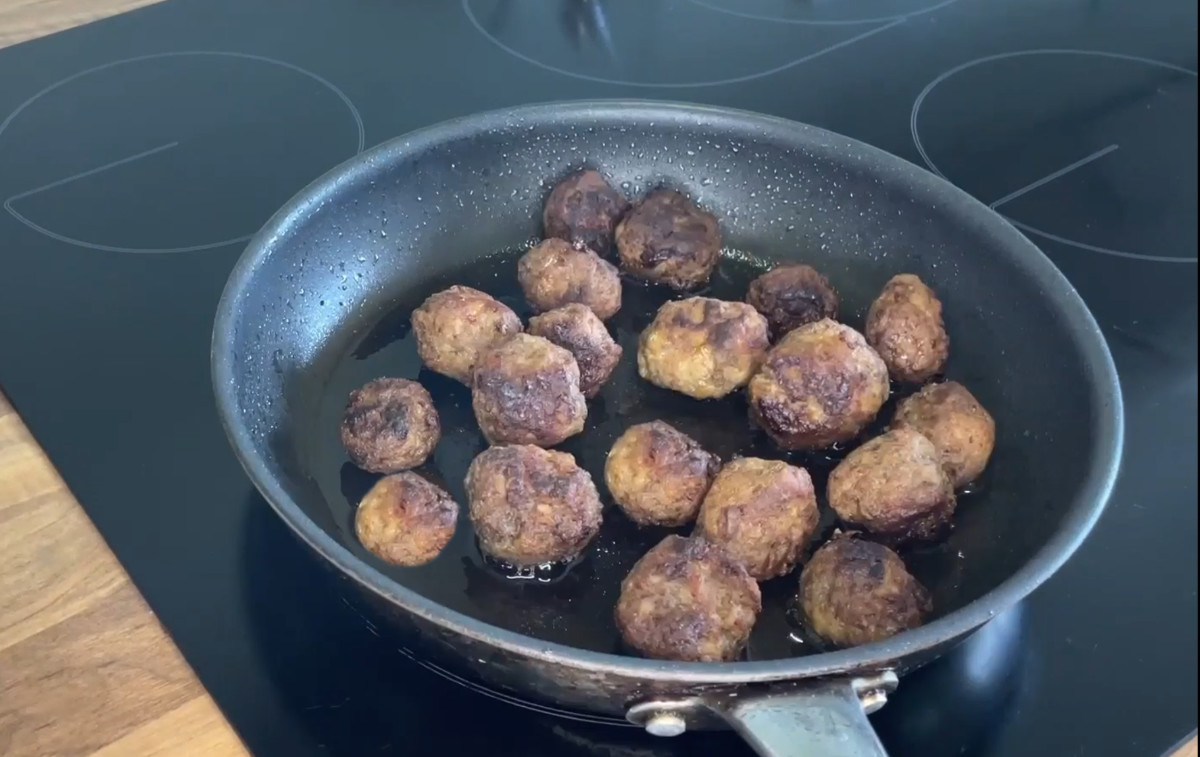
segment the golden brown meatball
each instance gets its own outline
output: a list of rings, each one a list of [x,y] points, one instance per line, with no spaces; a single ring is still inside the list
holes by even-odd
[[[995,445],[995,424],[992,417],[963,385],[957,382],[948,381],[943,383],[929,385],[899,403],[892,424],[892,428],[907,428],[917,431],[929,439],[939,451],[944,466],[955,488],[961,487],[977,478],[986,467]]]
[[[546,447],[555,445],[583,430],[587,415],[586,401],[581,392],[579,368],[570,352],[541,337],[523,333],[510,336],[482,353],[477,363],[472,386],[472,404],[476,419],[485,438],[492,444],[532,444]]]
[[[761,607],[761,594],[755,581],[720,547],[701,539],[670,535],[640,558],[623,581],[615,612],[616,623],[625,643],[647,657],[683,661],[716,662],[736,660],[746,644]]]
[[[482,551],[493,558],[524,567],[569,560],[579,555],[599,531],[601,524],[601,502],[591,477],[578,466],[571,454],[527,445],[491,447],[480,454],[469,466],[465,482],[471,519]]]
[[[803,569],[800,580],[799,601],[803,617],[809,628],[822,638],[838,646],[849,647],[886,639],[902,631],[920,626],[931,609],[929,592],[908,572],[900,556],[885,546],[846,534],[838,534],[815,553]]]
[[[780,461],[746,457],[733,460],[722,468],[705,497],[697,521],[698,531],[710,541],[720,545],[757,580],[764,580],[786,574],[794,568],[818,528],[819,513],[813,484],[806,470]]]
[[[828,482],[828,499],[831,507],[846,525],[860,529],[891,543],[930,540],[940,535],[954,514],[956,502],[952,485],[942,466],[938,451],[927,438],[909,429],[894,429],[865,443],[850,453],[830,474]]]
[[[630,519],[639,524],[675,527],[687,524],[695,518],[701,502],[720,466],[720,457],[706,451],[692,438],[660,420],[631,426],[617,439],[606,458],[605,473],[606,484],[615,502]]]
[[[880,355],[888,366],[891,376],[900,382],[917,383],[927,381],[942,370],[948,357],[949,340],[942,318],[942,306],[935,293],[916,276],[911,274],[901,274],[890,279],[879,296],[872,304],[868,312],[865,333],[868,342]]]
[[[652,323],[640,334],[637,360],[640,376],[653,384],[699,399],[723,397],[746,383],[758,368],[769,346],[768,325],[766,319],[746,303],[729,302],[703,297],[693,297],[688,299],[668,302],[661,306]]]
[[[612,247],[614,228],[630,206],[627,199],[607,182],[601,174],[594,170],[582,170],[569,176],[555,186],[548,197],[543,212],[544,232],[546,236],[565,240],[575,245],[585,246],[601,254],[605,253]]]
[[[799,326],[826,318],[837,320],[839,308],[839,297],[827,279],[812,267],[802,264],[781,264],[751,281],[746,300],[769,320],[773,337],[777,339]]]
[[[748,389],[751,417],[781,448],[789,450],[815,450],[853,439],[872,421],[888,397],[890,390],[886,366],[861,335],[849,327],[826,319],[793,329],[767,354],[761,370],[751,379]]]
[[[422,465],[440,440],[441,431],[439,417],[430,395],[418,382],[399,378],[379,378],[350,393],[340,427],[341,440],[352,462],[361,469],[376,473],[393,473]]]
[[[635,277],[664,284],[678,290],[694,289],[707,283],[719,260],[722,243],[721,233],[715,217],[697,207],[683,195],[673,190],[656,190],[648,195],[629,212],[617,227],[616,236],[619,258],[623,269]]]
[[[430,562],[443,550],[454,534],[459,510],[458,505],[447,492],[414,473],[406,471],[381,478],[366,494],[356,510],[355,528],[358,539],[365,548],[383,560],[393,565],[414,566]]]
[[[480,352],[500,338],[521,331],[522,325],[517,315],[505,305],[483,292],[464,286],[453,286],[431,296],[412,313],[412,325],[419,356],[426,367],[470,386],[474,366]]]
[[[612,338],[605,326],[592,310],[581,304],[571,304],[531,318],[528,329],[529,334],[542,337],[567,350],[574,356],[580,372],[580,389],[585,398],[593,398],[608,380],[619,361],[623,350]]]
[[[536,311],[543,312],[572,303],[580,303],[588,307],[602,320],[610,319],[621,307],[621,282],[617,268],[590,250],[577,250],[564,240],[551,238],[539,243],[518,260],[518,279],[527,300]]]

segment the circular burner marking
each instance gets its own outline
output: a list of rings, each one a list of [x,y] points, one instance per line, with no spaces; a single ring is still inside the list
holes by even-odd
[[[13,195],[2,201],[5,210],[24,225],[55,240],[80,247],[109,252],[157,254],[201,251],[248,241],[254,234],[248,234],[197,244],[176,246],[150,247],[103,244],[52,230],[28,217],[13,205],[20,200],[88,178],[171,150],[181,145],[177,139],[156,146]],[[46,96],[75,81],[110,69],[154,60],[199,57],[213,57],[257,62],[297,73],[315,82],[336,96],[352,117],[356,134],[355,154],[362,152],[365,146],[365,130],[361,114],[349,98],[335,85],[317,74],[290,63],[260,55],[223,51],[179,51],[138,56],[105,63],[77,72],[46,87],[23,102],[0,123],[0,138],[23,113]]]
[[[548,71],[580,80],[603,84],[649,88],[696,88],[744,83],[770,76],[795,67],[878,34],[904,22],[907,16],[890,18],[880,25],[846,39],[830,44],[819,42],[822,46],[815,51],[757,71],[740,75],[696,80],[650,81],[605,76],[573,70],[546,62],[521,50],[492,33],[480,19],[472,5],[473,0],[461,0],[461,7],[469,22],[491,43],[520,60]],[[588,24],[593,27],[597,47],[604,48],[596,54],[607,56],[608,61],[616,57],[611,29],[603,16],[604,6],[596,0],[566,0],[579,8],[586,9],[595,14]],[[756,45],[756,50],[777,49],[781,46]],[[547,35],[534,41],[550,41],[551,36]],[[539,6],[539,11],[544,12],[549,3]],[[942,0],[942,5],[958,0]],[[726,56],[727,60],[738,56]]]
[[[836,7],[818,10],[810,7],[814,3],[809,3],[808,11],[814,13],[814,17],[808,18],[765,12],[751,11],[729,7],[722,3],[732,3],[734,0],[688,0],[693,4],[715,11],[742,18],[775,23],[822,26],[838,26],[893,22],[903,20],[933,12],[954,3],[959,0],[916,0],[899,4],[918,6],[906,11],[880,12],[873,16],[866,16],[855,18],[820,17],[822,11],[833,16],[844,7],[844,3],[835,3]],[[738,5],[771,6],[779,5],[778,0],[761,0],[751,3],[738,0]],[[897,5],[893,0],[882,5]],[[854,7],[862,7],[859,3]]]
[[[997,54],[969,61],[944,72],[927,85],[915,100],[910,117],[911,135],[917,150],[928,167],[936,174],[949,181],[953,181],[933,160],[920,136],[918,118],[930,94],[938,87],[954,77],[966,71],[1002,61],[1039,56],[1076,56],[1137,64],[1180,74],[1195,79],[1198,72],[1172,63],[1121,53],[1072,49],[1037,49]],[[1121,145],[1114,141],[1102,147],[1083,149],[1076,151],[1086,153],[1069,162],[1046,167],[1048,173],[994,200],[984,199],[994,209],[1013,202],[1094,163],[1099,165],[1108,156],[1120,153]],[[1042,228],[1044,222],[1032,223],[1013,217],[1018,212],[1013,210],[1011,215],[1005,214],[1007,220],[1026,233],[1079,249],[1123,258],[1170,263],[1197,263],[1197,256],[1159,255],[1141,253],[1086,241]],[[1101,115],[1110,116],[1117,111],[1107,102],[1102,104],[1110,107]],[[1100,223],[1102,214],[1096,213],[1096,223]]]

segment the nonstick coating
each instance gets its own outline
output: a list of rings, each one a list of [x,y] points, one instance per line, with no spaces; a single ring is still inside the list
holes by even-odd
[[[297,197],[252,241],[223,296],[214,337],[214,373],[219,409],[246,469],[280,515],[354,590],[406,630],[432,637],[436,655],[466,663],[494,684],[593,709],[618,710],[639,681],[725,682],[784,678],[883,665],[958,638],[1031,591],[1068,557],[1096,519],[1113,484],[1121,443],[1120,396],[1113,367],[1099,330],[1072,288],[1042,254],[1004,221],[964,194],[910,164],[846,138],[783,120],[719,109],[648,103],[573,103],[475,116],[392,141],[331,172]],[[598,168],[632,198],[658,185],[680,188],[718,217],[728,248],[707,295],[742,300],[749,280],[775,261],[802,260],[826,274],[842,296],[842,320],[861,330],[866,309],[890,275],[916,272],[941,295],[952,346],[946,375],[964,383],[997,419],[997,448],[980,491],[962,498],[955,530],[945,544],[905,554],[910,566],[933,591],[938,621],[883,643],[831,653],[789,639],[788,605],[797,585],[795,574],[764,584],[764,610],[744,662],[721,665],[663,663],[624,656],[611,616],[620,580],[633,562],[668,531],[635,528],[611,505],[603,485],[603,460],[614,438],[630,424],[660,417],[727,459],[741,453],[783,458],[747,420],[744,397],[702,402],[653,387],[636,377],[636,336],[671,293],[627,281],[624,308],[608,325],[626,351],[615,376],[590,406],[586,431],[562,445],[593,475],[607,504],[603,531],[578,565],[554,583],[503,578],[482,562],[467,519],[462,480],[468,463],[485,445],[472,416],[467,388],[419,367],[408,312],[430,294],[457,282],[487,291],[528,317],[515,276],[515,259],[539,233],[541,204],[556,179],[585,164]],[[463,503],[458,532],[445,552],[429,566],[389,568],[360,548],[353,534],[353,507],[375,478],[350,466],[338,440],[338,423],[348,391],[382,374],[419,379],[435,397],[445,436],[424,472]],[[789,455],[813,474],[824,506],[824,478],[833,461],[818,455]],[[578,667],[585,678],[545,684],[556,667]],[[480,649],[499,650],[483,667]]]

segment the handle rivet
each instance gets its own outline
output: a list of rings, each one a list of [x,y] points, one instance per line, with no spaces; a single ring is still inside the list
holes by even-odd
[[[657,737],[674,737],[683,734],[686,730],[686,722],[679,714],[670,712],[661,712],[653,715],[646,720],[645,725],[646,732]]]
[[[860,701],[865,714],[870,715],[882,709],[887,702],[888,698],[887,692],[882,689],[875,689],[860,694]]]

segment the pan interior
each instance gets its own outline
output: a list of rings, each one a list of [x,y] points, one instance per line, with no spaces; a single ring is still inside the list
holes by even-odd
[[[748,423],[743,396],[702,402],[650,386],[636,376],[636,336],[672,293],[627,281],[623,309],[608,325],[626,351],[614,377],[590,405],[586,431],[562,445],[592,474],[606,502],[605,526],[580,563],[555,581],[504,578],[481,561],[468,523],[462,481],[469,462],[486,446],[475,424],[466,387],[420,368],[408,315],[427,295],[455,283],[486,290],[528,318],[515,277],[516,258],[539,233],[541,203],[556,179],[583,165],[595,166],[632,197],[663,184],[681,189],[719,217],[728,248],[707,295],[742,300],[750,279],[777,261],[805,261],[826,274],[842,296],[842,321],[861,329],[866,309],[889,276],[916,272],[940,293],[952,342],[947,376],[963,382],[997,418],[997,449],[978,491],[962,498],[954,532],[944,543],[904,554],[910,567],[932,591],[939,616],[986,594],[1027,562],[1056,532],[1086,479],[1102,421],[1094,411],[1100,387],[1060,306],[1009,236],[967,221],[956,194],[933,194],[910,167],[818,130],[757,124],[722,115],[704,118],[682,111],[566,110],[550,115],[448,130],[437,139],[392,143],[272,239],[236,309],[234,347],[240,367],[237,405],[260,453],[307,518],[301,528],[320,528],[362,560],[365,566],[447,608],[534,638],[602,652],[623,652],[611,615],[621,580],[634,561],[668,531],[633,527],[611,504],[603,484],[603,461],[612,442],[628,425],[657,418],[675,425],[721,456],[750,455],[785,458],[810,469],[830,528],[823,483],[834,461],[825,455],[781,455]],[[431,391],[441,415],[444,437],[423,473],[447,488],[463,506],[458,533],[434,563],[418,568],[389,568],[359,546],[353,534],[353,507],[375,478],[351,466],[338,440],[338,423],[348,391],[376,376],[417,378]],[[787,658],[821,650],[797,637],[788,617],[796,574],[764,584],[764,610],[747,653],[750,659]],[[886,423],[894,402],[879,416]]]

